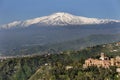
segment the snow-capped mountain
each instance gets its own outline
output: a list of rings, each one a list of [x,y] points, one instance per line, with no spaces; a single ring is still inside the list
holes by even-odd
[[[41,25],[49,25],[58,26],[73,25],[82,25],[97,24],[104,24],[112,22],[120,22],[119,20],[105,19],[91,18],[84,17],[80,16],[75,16],[71,14],[62,12],[58,12],[60,13],[55,13],[51,15],[37,18],[27,20],[23,21],[14,21],[14,22],[3,25],[0,26],[0,28],[9,29],[7,28],[20,27],[27,27],[34,24]]]

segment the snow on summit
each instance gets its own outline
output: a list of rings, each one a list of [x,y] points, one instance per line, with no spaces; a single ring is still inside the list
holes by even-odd
[[[68,13],[62,12],[57,12],[59,13],[55,13],[48,16],[45,16],[36,18],[23,21],[15,21],[11,23],[10,23],[0,26],[0,28],[6,28],[4,29],[8,28],[17,27],[15,26],[24,27],[29,27],[29,26],[34,24],[45,25],[50,25],[57,26],[58,24],[58,26],[73,25],[81,25],[96,24],[105,24],[111,22],[120,22],[119,20],[104,19],[90,18],[80,16],[76,16]]]

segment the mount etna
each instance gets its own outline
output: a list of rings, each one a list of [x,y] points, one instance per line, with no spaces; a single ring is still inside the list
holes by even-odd
[[[93,45],[109,43],[116,41],[120,41],[120,20],[106,19],[90,18],[79,16],[75,16],[71,14],[62,12],[58,12],[60,13],[55,13],[51,15],[37,18],[27,20],[23,21],[15,21],[11,23],[5,24],[0,26],[0,54],[3,55],[21,55],[21,51],[23,55],[24,54],[41,53],[48,51],[52,49],[60,51],[63,50],[80,49],[86,47],[93,46]],[[31,51],[32,48],[32,53]]]

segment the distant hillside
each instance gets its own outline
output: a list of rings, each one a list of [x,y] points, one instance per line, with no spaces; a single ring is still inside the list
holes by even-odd
[[[36,54],[40,54],[53,53],[57,53],[62,51],[71,50],[76,50],[83,49],[87,47],[91,47],[97,45],[105,44],[109,43],[116,42],[120,41],[120,35],[118,34],[116,34],[112,35],[114,34],[108,35],[101,34],[97,35],[93,35],[78,39],[65,41],[52,44],[43,45],[43,46],[38,45],[26,46],[18,48],[17,48],[10,50],[9,50],[3,54],[10,55],[21,55]]]
[[[0,65],[0,80],[86,80],[92,80],[93,78],[96,80],[103,80],[108,79],[115,80],[119,80],[120,78],[118,75],[119,74],[115,72],[115,68],[113,67],[109,69],[105,69],[99,68],[99,69],[95,67],[91,67],[87,69],[84,70],[82,67],[82,65],[84,62],[84,60],[90,57],[98,58],[99,54],[102,52],[104,52],[107,56],[112,57],[116,56],[120,56],[120,42],[116,42],[118,43],[112,43],[108,44],[98,45],[93,47],[89,47],[81,50],[68,51],[60,52],[62,53],[52,54],[35,55],[31,56],[33,55],[26,57],[19,57],[11,58],[3,60],[1,60]],[[68,69],[66,68],[70,66],[72,66],[72,68],[68,70]]]

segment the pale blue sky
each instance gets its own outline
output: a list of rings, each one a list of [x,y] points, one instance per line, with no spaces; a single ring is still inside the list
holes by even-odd
[[[120,0],[0,0],[0,25],[3,24],[18,20],[24,20],[39,17],[47,15],[58,12],[67,12],[76,15],[89,17],[102,18],[119,19],[120,21]]]

